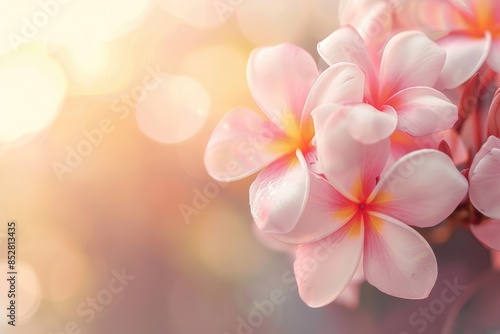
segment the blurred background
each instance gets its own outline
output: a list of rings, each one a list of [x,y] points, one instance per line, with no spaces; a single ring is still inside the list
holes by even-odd
[[[213,128],[227,111],[241,105],[257,109],[246,86],[246,62],[253,47],[292,42],[308,50],[317,59],[316,44],[338,26],[337,1],[329,0],[93,0],[0,0],[0,264],[1,270],[0,305],[4,314],[7,303],[7,222],[17,221],[17,327],[7,326],[8,317],[1,315],[0,333],[87,334],[213,334],[436,333],[447,330],[451,333],[498,333],[499,276],[491,268],[491,255],[466,229],[441,227],[426,233],[438,257],[440,272],[436,286],[428,300],[410,301],[390,297],[363,283],[351,287],[340,301],[320,309],[310,309],[299,299],[292,271],[293,250],[262,237],[254,230],[248,204],[248,189],[254,177],[228,185],[211,181],[203,166],[203,151]]]

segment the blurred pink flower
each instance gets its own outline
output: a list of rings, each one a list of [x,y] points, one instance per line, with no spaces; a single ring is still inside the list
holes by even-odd
[[[436,82],[445,60],[445,52],[421,32],[411,31],[400,33],[389,40],[384,49],[380,62],[372,58],[364,42],[356,30],[348,25],[334,32],[324,40],[318,44],[318,50],[323,59],[331,66],[340,62],[350,62],[356,64],[362,68],[366,75],[364,100],[362,104],[351,105],[351,135],[356,139],[364,143],[373,143],[386,138],[393,134],[396,129],[406,132],[412,136],[424,136],[451,128],[458,119],[457,107],[442,93],[432,88]]]
[[[302,212],[308,196],[309,190],[310,169],[315,162],[315,149],[312,143],[314,131],[311,115],[312,110],[318,106],[327,103],[350,103],[362,101],[364,75],[361,69],[355,65],[346,63],[331,67],[319,75],[315,61],[306,51],[292,44],[282,44],[277,46],[258,48],[252,52],[248,63],[247,76],[250,91],[263,113],[263,117],[249,109],[240,107],[231,111],[219,122],[208,143],[205,154],[205,166],[212,177],[221,181],[234,181],[248,176],[263,168],[250,188],[250,201],[252,215],[258,227],[264,231],[274,233],[285,233],[293,229]]]
[[[351,137],[349,127],[348,107],[331,114],[323,124],[314,116],[317,129],[318,160],[326,178],[314,176],[310,178],[310,195],[300,220],[289,233],[277,235],[283,241],[300,244],[296,254],[294,268],[302,298],[310,307],[321,307],[335,300],[351,281],[362,258],[364,273],[367,281],[385,293],[403,298],[418,299],[427,297],[436,280],[437,264],[431,248],[422,236],[408,226],[427,227],[436,225],[450,215],[467,194],[467,180],[458,172],[449,156],[434,150],[419,150],[403,157],[377,182],[389,156],[390,144],[389,138],[370,145],[365,145]]]
[[[500,73],[500,2],[496,0],[410,0],[406,5],[402,20],[413,21],[419,26],[431,31],[448,33],[436,42],[446,50],[447,55],[445,64],[438,85],[448,89],[456,88],[469,79],[486,63],[495,72]]]
[[[469,196],[471,202],[477,210],[490,219],[482,221],[478,224],[472,224],[470,227],[473,234],[486,246],[495,250],[500,251],[500,163],[500,139],[490,136],[475,157],[469,172],[469,183],[470,181]]]

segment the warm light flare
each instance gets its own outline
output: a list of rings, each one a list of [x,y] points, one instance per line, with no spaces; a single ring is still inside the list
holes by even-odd
[[[64,73],[58,64],[49,57],[32,53],[28,54],[15,54],[0,64],[0,142],[13,141],[25,135],[39,131],[51,123],[57,115],[66,91],[66,81]]]
[[[165,76],[158,79],[158,83],[151,82],[148,86],[152,87],[156,87],[147,92],[143,101],[139,101],[136,115],[139,128],[147,135],[153,139],[163,143],[174,143],[186,140],[194,135],[202,128],[206,121],[210,107],[210,99],[204,88],[196,81],[188,77],[174,76]]]

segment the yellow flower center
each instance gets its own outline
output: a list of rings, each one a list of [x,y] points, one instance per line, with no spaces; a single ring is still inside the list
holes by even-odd
[[[498,11],[500,8],[494,8],[497,6],[491,1],[483,1],[475,5],[473,9],[473,13],[468,13],[464,12],[463,14],[467,27],[467,32],[470,36],[478,38],[483,38],[485,34],[488,30],[491,33],[493,38],[500,38],[500,22],[496,22],[493,12],[496,10]]]
[[[283,136],[276,141],[271,146],[271,150],[274,152],[281,152],[292,153],[299,149],[303,152],[304,155],[309,151],[312,146],[311,141],[314,135],[314,128],[312,118],[302,124],[300,122],[294,114],[290,113],[286,113],[281,117],[281,121],[283,132]]]

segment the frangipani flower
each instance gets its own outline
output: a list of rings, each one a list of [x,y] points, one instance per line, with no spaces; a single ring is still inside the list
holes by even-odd
[[[477,210],[485,216],[491,218],[470,226],[472,233],[486,246],[495,250],[500,251],[500,139],[494,136],[490,136],[476,155],[469,171],[469,181],[470,185],[469,192],[469,197],[471,202]]]
[[[328,116],[323,126],[317,129],[318,160],[326,178],[310,177],[310,195],[300,220],[289,233],[278,236],[281,240],[301,244],[297,250],[294,268],[301,298],[311,307],[321,307],[336,299],[353,278],[361,258],[366,280],[385,293],[403,298],[418,299],[427,297],[436,280],[437,264],[431,248],[422,236],[408,226],[427,227],[436,225],[450,215],[467,193],[467,180],[458,172],[449,156],[435,150],[422,150],[411,153],[396,162],[394,166],[377,181],[386,163],[390,149],[390,140],[386,139],[366,146],[351,137],[347,107]],[[328,106],[315,111],[315,124],[322,124],[324,111]]]
[[[449,89],[457,87],[472,77],[485,63],[496,72],[500,74],[500,2],[496,0],[413,0],[408,2],[407,12],[405,17],[418,16],[418,22],[431,31],[448,32],[446,36],[439,39],[437,43],[446,50],[447,58],[439,81],[440,86]]]
[[[250,201],[252,214],[258,227],[264,231],[274,233],[286,233],[293,228],[301,214],[309,193],[309,166],[315,162],[315,150],[312,144],[314,133],[311,112],[316,107],[325,103],[349,103],[362,101],[364,75],[361,69],[355,65],[345,63],[329,68],[320,75],[314,60],[306,51],[292,44],[282,44],[277,46],[259,48],[253,51],[248,62],[247,75],[250,90],[255,100],[262,110],[264,117],[247,108],[237,108],[229,112],[216,127],[208,143],[205,154],[205,166],[212,177],[221,181],[234,181],[248,176],[263,168],[250,188]]]
[[[406,132],[412,136],[424,136],[451,128],[458,119],[457,107],[442,93],[432,88],[436,82],[445,60],[445,52],[421,32],[411,31],[400,33],[389,40],[384,49],[380,62],[372,59],[360,35],[351,26],[345,26],[337,30],[324,40],[318,44],[318,51],[325,61],[331,65],[341,62],[350,62],[356,64],[362,68],[366,75],[364,104],[352,105],[351,125],[354,130],[350,133],[356,139],[364,143],[372,143],[390,136],[396,129]]]

